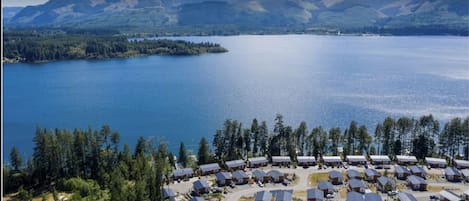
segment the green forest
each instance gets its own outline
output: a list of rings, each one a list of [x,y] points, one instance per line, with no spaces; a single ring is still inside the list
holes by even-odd
[[[4,32],[3,49],[3,56],[5,61],[10,62],[30,62],[30,63],[77,59],[97,59],[120,58],[148,55],[196,55],[206,53],[216,53],[227,52],[226,49],[217,44],[207,42],[201,43],[195,43],[186,41],[161,39],[155,40],[128,40],[127,37],[118,35],[109,35],[81,33],[50,33],[46,34],[29,31],[12,31],[8,32]]]
[[[245,128],[238,120],[226,120],[221,128],[215,131],[211,144],[205,137],[201,137],[196,156],[198,163],[190,157],[192,150],[187,150],[181,141],[177,160],[165,142],[139,137],[133,149],[127,143],[121,144],[120,134],[114,131],[106,124],[98,130],[90,129],[46,129],[38,127],[35,134],[33,155],[25,159],[14,146],[10,152],[10,163],[3,166],[3,189],[6,194],[18,192],[13,196],[17,200],[31,200],[33,196],[46,200],[45,193],[52,193],[54,200],[58,200],[58,192],[71,194],[70,200],[128,200],[133,201],[162,200],[162,187],[171,181],[172,171],[178,162],[181,166],[195,168],[199,165],[214,162],[221,164],[225,161],[256,156],[270,156],[281,155],[289,156],[295,161],[297,155],[312,155],[318,157],[325,155],[332,155],[381,154],[391,156],[402,154],[414,155],[421,161],[427,156],[446,158],[461,158],[468,159],[469,151],[469,117],[452,119],[442,124],[431,115],[422,116],[418,118],[402,117],[396,119],[389,117],[380,122],[371,131],[365,126],[353,121],[343,130],[338,127],[326,129],[320,126],[309,129],[304,121],[296,128],[285,124],[282,114],[278,114],[275,118],[273,129],[269,129],[266,122],[253,119],[251,124]],[[465,154],[458,155],[461,147]],[[339,147],[343,147],[343,152],[339,152]],[[439,143],[435,144],[437,138]]]

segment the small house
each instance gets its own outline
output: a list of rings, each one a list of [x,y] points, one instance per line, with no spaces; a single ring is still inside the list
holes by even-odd
[[[342,184],[343,180],[342,174],[339,171],[333,170],[329,172],[328,176],[329,180],[332,184],[337,185]]]
[[[376,184],[377,190],[378,190],[383,193],[387,193],[389,190],[392,191],[396,190],[396,184],[393,180],[388,177],[383,176],[378,178]],[[387,189],[388,188],[390,189]]]
[[[171,201],[175,201],[176,195],[172,189],[167,188],[163,188],[163,199]]]
[[[297,156],[297,162],[298,166],[302,166],[307,167],[316,165],[316,160],[314,156]]]
[[[454,166],[458,169],[464,169],[469,168],[469,161],[463,160],[455,160],[457,159],[453,160]]]
[[[258,201],[271,201],[272,199],[272,193],[271,193],[268,191],[260,191],[255,194],[255,199],[253,200]]]
[[[346,171],[347,178],[348,180],[353,179],[362,179],[362,177],[360,173],[361,172],[357,172],[359,171],[352,169],[350,169]]]
[[[203,180],[198,180],[193,183],[194,192],[195,190],[196,194],[203,195],[201,194],[209,193],[210,189],[210,186],[207,181]]]
[[[367,161],[365,157],[366,156],[360,155],[348,155],[347,157],[346,155],[346,160],[348,165],[358,166],[362,165],[366,165]]]
[[[352,191],[353,192],[348,192],[346,196],[346,201],[365,201],[364,196],[360,193]]]
[[[231,160],[233,161],[229,161],[225,162],[225,167],[226,165],[227,170],[232,170],[230,171],[237,170],[241,170],[245,168],[246,166],[245,162],[242,160]]]
[[[275,201],[292,201],[292,192],[293,194],[292,190],[278,190],[280,191],[276,191],[275,196]]]
[[[410,171],[406,168],[402,166],[398,165],[396,166],[395,167],[395,177],[401,180],[405,180],[409,175],[411,175]]]
[[[322,190],[316,189],[308,189],[307,192],[307,201],[323,201],[324,199],[324,192]]]
[[[291,160],[289,156],[272,156],[272,166],[290,166],[291,162]]]
[[[463,201],[463,200],[460,196],[449,190],[443,190],[439,192],[439,200],[442,201]]]
[[[317,189],[318,187],[318,189],[323,191],[325,195],[329,194],[333,194],[334,192],[334,188],[331,182],[325,181],[319,181],[318,184]]]
[[[268,162],[268,160],[264,157],[256,157],[254,158],[250,158],[248,159],[249,167],[252,168],[257,168],[265,166],[267,166]]]
[[[244,184],[248,183],[249,179],[249,176],[243,171],[240,170],[233,172],[232,177],[233,175],[233,180],[235,183],[236,184],[241,185],[239,184]]]
[[[341,166],[343,161],[342,160],[340,157],[341,156],[323,156],[323,159],[324,165],[333,167],[337,167]]]
[[[219,185],[217,186],[221,186],[230,185],[232,181],[232,177],[231,173],[227,172],[219,172],[215,174],[217,184]]]
[[[200,165],[200,167],[199,167],[201,175],[205,175],[217,173],[219,170],[220,172],[220,168],[218,163],[212,163],[210,164]]]
[[[407,184],[412,190],[417,191],[425,191],[427,188],[427,183],[423,178],[413,175],[411,175],[407,177]]]
[[[386,155],[370,155],[369,158],[370,156],[370,161],[372,165],[390,165],[391,163],[391,162],[390,158]]]
[[[374,182],[381,176],[379,172],[377,170],[368,168],[369,169],[365,169],[365,180],[370,182]]]
[[[398,200],[401,201],[418,201],[412,194],[403,192],[399,192],[397,198],[398,196]]]
[[[468,199],[469,201],[469,188],[463,192],[462,197],[463,199],[467,201]]]
[[[469,182],[469,169],[464,169],[460,171],[462,176],[462,179],[466,181],[467,182]]]
[[[365,185],[364,184],[361,180],[356,179],[352,179],[348,181],[348,190],[349,192],[353,191],[355,192],[364,193],[365,189]]]
[[[382,201],[382,200],[381,196],[376,193],[366,193],[365,196],[365,201]]]
[[[277,170],[269,170],[271,171],[267,172],[267,175],[270,176],[271,180],[276,183],[280,183],[284,181],[285,177],[285,175],[279,171]]]
[[[457,169],[453,167],[448,167],[444,169],[446,179],[451,182],[460,182],[462,178],[461,172]]]
[[[173,179],[175,180],[179,180],[179,179],[183,180],[187,180],[193,177],[194,176],[194,172],[192,168],[185,168],[183,169],[178,169],[173,171]]]
[[[190,201],[205,201],[204,198],[200,197],[192,197],[192,198],[188,200]]]
[[[400,165],[408,166],[406,165],[416,165],[418,161],[417,160],[415,156],[402,155],[398,155],[396,156],[397,162]]]
[[[428,166],[432,168],[445,168],[447,164],[447,161],[444,159],[428,157],[427,158],[426,156],[425,161],[427,165]]]
[[[426,177],[426,171],[420,166],[412,165],[414,166],[410,166],[410,168],[409,168],[412,175],[414,175],[424,178]]]
[[[252,174],[253,179],[257,182],[259,181],[262,182],[269,182],[270,180],[270,176],[266,174],[263,170],[261,170],[257,169],[253,171]]]

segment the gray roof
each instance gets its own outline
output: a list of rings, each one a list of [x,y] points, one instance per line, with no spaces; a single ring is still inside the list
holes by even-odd
[[[297,159],[298,163],[311,163],[316,162],[316,160],[314,156],[297,156]]]
[[[340,156],[323,156],[323,161],[327,163],[328,162],[342,162],[342,158],[341,160]]]
[[[182,169],[178,169],[173,171],[173,175],[177,177],[184,176],[188,176],[193,175],[194,171],[190,168],[186,168]]]
[[[410,175],[412,176],[407,177],[407,181],[414,185],[426,184],[427,182],[422,178],[414,175]]]
[[[163,197],[166,198],[171,197],[175,197],[176,195],[173,190],[172,190],[168,188],[164,188],[163,191]]]
[[[276,163],[280,163],[291,162],[291,160],[289,156],[272,156],[272,162]]]
[[[308,189],[307,192],[307,199],[311,199],[322,200],[324,199],[324,192],[321,190],[313,188],[314,189]]]
[[[351,178],[357,178],[361,177],[361,175],[358,171],[353,169],[350,169],[346,171],[348,177]]]
[[[366,193],[365,196],[365,201],[382,201],[382,200],[381,196],[376,193]]]
[[[425,171],[422,167],[413,165],[414,166],[410,166],[409,170],[410,168],[410,170],[413,174],[417,173],[421,173],[425,174]]]
[[[415,156],[401,155],[397,155],[396,157],[399,162],[418,162]]]
[[[277,170],[271,170],[266,174],[274,178],[278,178],[282,176],[284,176],[284,174]]]
[[[331,182],[325,181],[319,181],[318,184],[318,189],[324,190],[327,189],[331,191],[335,190],[334,189],[334,188]]]
[[[365,175],[368,176],[380,176],[380,174],[377,170],[369,168],[370,169],[365,169]]]
[[[348,181],[350,187],[353,188],[365,188],[365,187],[364,183],[360,180],[356,179],[352,179]]]
[[[238,171],[233,172],[233,177],[239,180],[247,178],[249,178],[249,176],[243,171],[238,170]]]
[[[350,162],[365,162],[367,161],[365,156],[361,155],[350,155],[346,156],[347,161]]]
[[[395,182],[393,182],[395,181],[387,177],[383,176],[382,176],[378,178],[377,181],[381,186],[385,186],[388,183],[390,183],[393,188],[393,190],[396,186]]]
[[[212,163],[210,164],[200,165],[200,171],[201,169],[204,173],[205,172],[217,170],[221,169],[220,168],[218,164],[219,163]]]
[[[446,165],[447,163],[445,159],[435,158],[430,157],[426,157],[425,160],[427,163],[428,164],[442,164]]]
[[[206,201],[201,197],[193,197],[188,201]]]
[[[198,180],[193,183],[194,188],[198,190],[201,189],[208,188],[210,187],[207,181],[203,180]]]
[[[457,176],[461,176],[461,172],[457,169],[453,167],[448,167],[443,171],[445,171],[445,175]]]
[[[262,170],[257,169],[252,172],[252,173],[255,178],[261,178],[267,176],[267,174]]]
[[[266,163],[269,161],[264,157],[258,157],[254,158],[249,158],[248,160],[250,164],[257,164]]]
[[[267,191],[259,191],[261,192],[257,192],[255,196],[255,201],[271,201],[272,197],[272,193],[271,193]]]
[[[242,160],[231,160],[233,161],[229,161],[225,162],[226,166],[230,168],[233,168],[245,166],[245,162]]]
[[[400,201],[417,201],[417,199],[411,194],[403,192],[399,192],[401,193],[398,193],[398,197]]]
[[[460,201],[462,200],[460,196],[449,190],[443,190],[439,192],[440,196],[441,196],[450,201]]]
[[[292,191],[286,190],[280,190],[282,191],[277,191],[275,197],[277,198],[274,200],[279,201],[291,201],[292,199]]]
[[[461,174],[465,176],[463,177],[469,177],[469,169],[464,169],[459,171],[461,172]]]
[[[459,166],[469,167],[469,161],[463,160],[454,160],[454,163]]]
[[[329,178],[338,178],[342,179],[342,175],[339,171],[333,170],[329,172]]]
[[[226,180],[232,179],[232,177],[231,173],[227,172],[219,172],[215,174],[215,176],[217,180],[217,181]]]
[[[370,159],[373,161],[378,162],[389,162],[391,161],[389,157],[386,155],[370,155]]]
[[[402,166],[398,166],[400,165],[396,166],[395,167],[395,172],[398,173],[405,173],[410,174],[410,171],[406,168]]]
[[[345,200],[350,201],[365,201],[365,200],[362,194],[361,194],[357,192],[348,192],[347,195],[347,199]]]

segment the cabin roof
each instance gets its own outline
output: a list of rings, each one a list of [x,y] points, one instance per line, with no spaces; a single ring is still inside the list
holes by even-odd
[[[442,164],[446,165],[446,163],[447,163],[445,159],[438,158],[426,157],[425,160],[428,164]]]
[[[173,171],[173,175],[177,177],[184,176],[192,175],[195,172],[190,168],[185,168],[183,169],[178,169]]]
[[[292,191],[290,190],[278,190],[280,191],[276,191],[275,195],[276,201],[291,201],[292,199]]]
[[[410,168],[410,170],[413,174],[418,173],[424,173],[425,175],[425,171],[422,167],[413,165],[414,166],[410,166],[409,170]]]
[[[324,156],[322,157],[325,163],[326,162],[342,162],[342,158],[341,160],[340,156]]]
[[[389,157],[386,155],[370,155],[370,159],[373,161],[382,162],[389,162],[391,161]]]
[[[407,181],[411,183],[413,185],[427,184],[427,182],[422,178],[418,176],[412,175],[408,177],[407,176]]]
[[[361,177],[360,171],[359,173],[358,171],[353,169],[350,169],[346,171],[348,177],[350,178]]]
[[[401,155],[397,155],[396,157],[399,162],[417,162],[417,160],[415,156]]]
[[[398,173],[406,173],[410,174],[410,171],[406,168],[402,166],[397,165],[396,167],[395,165],[395,172]]]
[[[237,179],[242,179],[249,178],[249,176],[243,171],[238,170],[238,171],[233,172],[232,176]]]
[[[212,163],[210,164],[200,165],[200,167],[199,167],[201,171],[206,172],[210,171],[219,170],[220,168],[218,164],[219,163]]]
[[[266,163],[269,161],[264,157],[257,157],[253,158],[249,158],[248,160],[250,164],[257,164]]]
[[[267,172],[267,176],[268,175],[274,178],[278,178],[284,175],[284,174],[277,170],[269,170],[271,171]]]
[[[417,201],[417,200],[412,194],[403,192],[399,192],[398,195],[399,200],[402,201]]]
[[[219,172],[215,174],[216,179],[219,181],[223,180],[227,180],[232,179],[232,177],[231,173],[227,172]]]
[[[175,197],[176,195],[173,190],[168,188],[164,188],[163,191],[163,197],[166,198],[171,197]]]
[[[225,163],[227,167],[232,168],[240,167],[245,166],[245,162],[242,160],[233,160],[231,161],[226,161]]]
[[[318,189],[324,190],[328,189],[326,190],[332,190],[330,191],[334,190],[334,188],[331,182],[325,181],[319,181],[318,184]]]
[[[194,182],[193,185],[195,189],[200,190],[198,189],[208,188],[210,187],[207,181],[203,180],[198,180]]]
[[[271,201],[272,197],[272,193],[271,193],[268,191],[259,191],[261,192],[257,192],[255,196],[255,201]]]
[[[339,171],[333,170],[328,173],[329,174],[329,178],[342,178],[342,175]]]
[[[314,188],[310,189],[308,189],[307,192],[307,199],[312,199],[323,200],[324,198],[324,192],[321,190]]]
[[[454,163],[459,166],[469,167],[469,161],[463,160],[454,160]]]
[[[366,156],[360,155],[349,155],[347,156],[346,157],[347,161],[352,162],[365,162],[367,161],[365,157]]]
[[[370,176],[380,176],[380,174],[377,170],[369,168],[367,169],[365,169],[365,175]]]
[[[445,175],[457,176],[461,176],[461,172],[457,169],[453,167],[447,167],[446,169],[445,167],[444,173],[445,171]]]
[[[349,186],[352,188],[365,188],[365,187],[364,183],[360,180],[356,179],[352,179],[347,182],[349,182]]]
[[[391,179],[388,177],[382,176],[378,178],[377,181],[381,186],[385,186],[388,183],[390,183],[393,188],[397,187],[396,186],[395,182]]]
[[[440,196],[441,196],[450,201],[458,201],[463,200],[458,196],[460,195],[458,195],[453,192],[449,190],[443,190],[439,192]]]
[[[461,172],[461,174],[465,176],[463,177],[469,177],[469,169],[463,169],[459,171]]]
[[[316,160],[314,156],[297,156],[297,160],[300,164],[301,163],[316,162]]]
[[[254,177],[259,178],[267,176],[267,174],[262,170],[257,169],[252,172],[252,173]]]
[[[289,156],[272,156],[272,162],[277,163],[291,162],[291,160]]]
[[[355,192],[351,191],[353,192],[348,192],[347,195],[347,199],[345,200],[350,201],[364,201],[364,199],[363,195],[357,192]]]
[[[382,200],[381,196],[376,193],[366,193],[365,196],[365,201],[382,201]]]

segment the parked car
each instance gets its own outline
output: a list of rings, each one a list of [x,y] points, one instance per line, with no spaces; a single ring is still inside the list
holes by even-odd
[[[396,191],[388,191],[388,195],[391,196],[397,195],[399,193]]]
[[[435,200],[439,198],[435,195],[430,195],[430,200]]]
[[[256,183],[260,186],[258,187],[264,187],[264,184],[260,181],[259,181]]]

